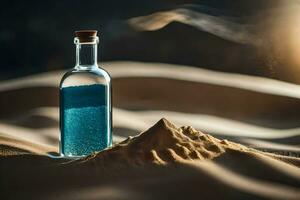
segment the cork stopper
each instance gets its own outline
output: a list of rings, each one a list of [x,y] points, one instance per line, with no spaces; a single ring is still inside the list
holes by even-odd
[[[97,31],[95,30],[78,30],[80,31],[75,31],[75,44],[76,42],[83,43],[89,43],[98,42]]]

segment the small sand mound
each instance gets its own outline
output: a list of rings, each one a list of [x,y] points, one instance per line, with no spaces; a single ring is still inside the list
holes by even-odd
[[[152,127],[146,131],[135,137],[129,138],[126,140],[110,149],[97,153],[75,162],[84,163],[89,162],[106,163],[111,160],[119,161],[123,163],[135,164],[139,165],[147,163],[166,164],[176,162],[181,162],[187,160],[205,160],[212,159],[224,153],[226,148],[237,149],[241,150],[247,147],[223,140],[219,140],[207,134],[198,131],[189,126],[184,126],[178,129],[174,124],[163,118]]]

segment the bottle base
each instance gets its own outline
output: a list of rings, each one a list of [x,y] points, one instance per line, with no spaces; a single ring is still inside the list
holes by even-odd
[[[89,156],[87,155],[79,155],[81,156],[69,154],[68,155],[64,154],[61,153],[60,156],[61,158],[74,159],[78,159],[83,158]]]

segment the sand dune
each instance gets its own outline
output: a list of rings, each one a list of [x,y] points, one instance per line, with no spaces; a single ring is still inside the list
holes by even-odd
[[[57,71],[6,81],[0,83],[0,193],[7,199],[162,199],[204,198],[208,199],[300,199],[300,159],[300,133],[299,126],[300,90],[298,85],[259,77],[223,73],[183,66],[152,63],[124,62],[102,63],[113,77],[114,89],[114,147],[79,160],[65,160],[57,156],[59,139],[58,98],[58,84],[63,72]],[[163,116],[182,127],[178,128],[173,124],[165,119],[157,122]]]
[[[33,154],[19,158],[7,155],[0,159],[1,164],[2,188],[6,197],[22,197],[26,199],[40,198],[53,199],[93,199],[97,198],[114,199],[147,199],[151,198],[164,199],[168,196],[174,199],[201,197],[214,199],[223,198],[238,199],[242,198],[257,199],[298,199],[300,195],[299,185],[300,181],[299,159],[280,156],[273,154],[260,152],[226,140],[219,140],[209,135],[197,131],[191,127],[177,127],[165,119],[162,119],[149,129],[137,136],[129,139],[109,149],[79,160],[69,161],[58,159],[49,160],[42,156],[34,156]],[[10,193],[13,185],[19,185],[18,193]],[[27,163],[21,169],[15,166],[22,163]],[[49,183],[56,183],[54,187],[49,187]],[[25,184],[30,177],[30,184]],[[56,195],[51,193],[57,190]],[[11,173],[6,173],[8,169]]]
[[[1,140],[0,156],[24,154],[30,154],[28,153],[37,154],[41,154],[45,155],[49,152],[57,152],[57,147],[46,145],[39,144],[35,142],[34,143],[27,140],[19,139],[14,138],[14,137],[2,134],[0,134],[0,142]]]
[[[135,165],[142,165],[147,163],[166,164],[173,162],[180,162],[184,160],[194,160],[192,159],[201,160],[212,159],[218,156],[224,152],[224,150],[221,144],[227,144],[227,141],[220,142],[214,138],[196,131],[191,127],[183,127],[179,129],[174,125],[165,119],[162,119],[147,131],[142,133],[134,138],[130,138],[120,143],[110,150],[105,151],[100,154],[96,154],[75,162],[85,163],[94,162],[105,164],[106,160],[114,159],[114,161]]]

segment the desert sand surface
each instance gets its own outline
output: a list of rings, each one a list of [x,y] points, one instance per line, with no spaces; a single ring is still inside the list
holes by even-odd
[[[197,197],[215,199],[299,199],[300,193],[299,187],[300,177],[300,159],[296,158],[261,152],[227,140],[220,140],[196,130],[189,126],[178,128],[166,119],[161,119],[151,128],[137,136],[128,139],[107,150],[93,154],[85,158],[69,161],[57,158],[50,158],[45,155],[40,155],[30,152],[25,152],[12,146],[6,146],[6,152],[2,150],[1,161],[2,191],[6,198],[39,199],[164,199],[169,198],[176,199]]]
[[[114,147],[79,160],[67,160],[57,156],[59,139],[58,98],[58,84],[64,71],[56,71],[0,82],[0,191],[4,199],[183,199],[199,198],[210,199],[300,199],[300,131],[298,114],[300,107],[300,85],[259,77],[218,72],[185,66],[155,63],[125,62],[109,62],[100,64],[113,76],[113,91]]]

